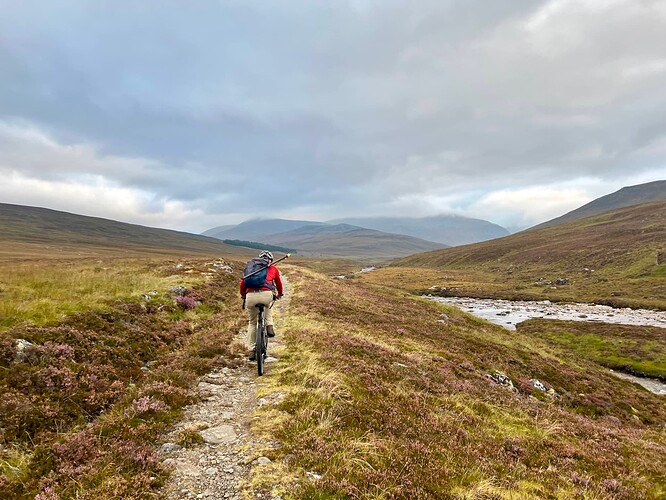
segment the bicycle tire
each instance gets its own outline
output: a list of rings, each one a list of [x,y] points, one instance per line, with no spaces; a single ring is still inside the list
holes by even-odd
[[[255,348],[255,354],[256,358],[258,375],[262,376],[264,372],[264,360],[266,336],[265,327],[264,308],[260,306],[257,325],[257,332]]]

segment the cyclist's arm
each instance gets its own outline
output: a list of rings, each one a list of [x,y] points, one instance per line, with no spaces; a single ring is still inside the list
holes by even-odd
[[[276,272],[274,280],[275,288],[276,286],[277,296],[278,298],[282,297],[283,293],[283,287],[281,279],[279,270],[276,268]]]

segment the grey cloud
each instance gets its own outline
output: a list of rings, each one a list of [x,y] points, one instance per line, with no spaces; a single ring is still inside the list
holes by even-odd
[[[464,191],[470,198],[493,189],[538,185],[584,176],[616,182],[629,172],[666,171],[661,151],[653,146],[666,138],[666,96],[666,10],[660,2],[628,0],[624,2],[499,0],[309,2],[304,0],[280,3],[201,0],[184,4],[175,1],[101,2],[6,2],[0,22],[0,121],[26,120],[62,144],[91,145],[96,155],[138,159],[139,164],[123,160],[114,172],[100,172],[120,184],[154,193],[156,199],[177,199],[212,212],[293,211],[299,207],[330,212],[387,210],[422,193],[424,200],[450,199]],[[12,163],[42,178],[95,169],[94,165],[50,166],[17,149]],[[108,161],[97,166],[108,170]]]

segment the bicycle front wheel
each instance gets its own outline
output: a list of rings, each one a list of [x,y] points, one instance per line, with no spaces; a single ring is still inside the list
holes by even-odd
[[[264,311],[260,310],[258,318],[257,331],[256,341],[255,348],[255,353],[257,365],[258,375],[262,376],[264,372],[264,361],[265,349],[266,337],[265,326]]]

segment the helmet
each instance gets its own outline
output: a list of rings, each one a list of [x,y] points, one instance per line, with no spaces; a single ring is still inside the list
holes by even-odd
[[[262,251],[259,256],[259,258],[265,259],[270,261],[274,261],[272,253],[269,251]]]

